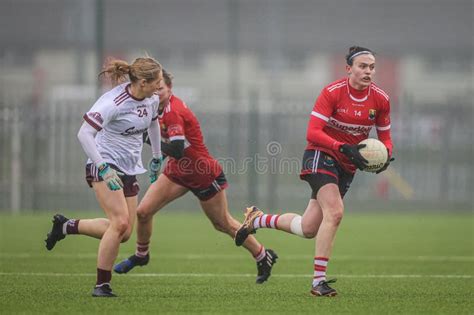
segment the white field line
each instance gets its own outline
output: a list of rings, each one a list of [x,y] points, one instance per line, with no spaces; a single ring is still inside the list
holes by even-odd
[[[474,275],[454,275],[408,274],[405,275],[401,274],[374,274],[348,275],[341,274],[332,276],[342,278],[391,278],[395,279],[416,278],[462,279],[473,279]],[[208,273],[140,273],[135,274],[129,274],[124,277],[182,277],[190,278],[188,277],[200,278],[219,277],[232,278],[255,277],[255,274],[230,274]],[[15,276],[38,277],[95,277],[96,273],[34,273],[0,272],[0,276]],[[283,278],[312,278],[313,275],[307,274],[273,274],[272,277]]]
[[[474,262],[474,256],[363,256],[342,255],[338,256],[333,256],[330,261],[371,261],[416,262]],[[97,257],[97,253],[80,253],[76,254],[70,253],[56,253],[52,252],[38,253],[0,253],[0,259],[19,258],[53,258],[76,259],[94,259]],[[203,254],[163,254],[157,253],[153,255],[153,259],[169,259],[192,260],[203,260],[207,259],[220,260],[245,260],[249,259],[247,255],[241,255]],[[309,255],[281,255],[281,260],[314,260],[313,256]],[[126,258],[130,255],[119,255],[118,259]]]

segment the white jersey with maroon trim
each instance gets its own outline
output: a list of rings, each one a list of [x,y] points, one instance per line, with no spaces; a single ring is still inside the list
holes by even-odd
[[[153,97],[140,100],[133,97],[129,92],[130,83],[124,83],[107,92],[99,98],[89,111],[84,116],[85,121],[95,128],[98,132],[95,139],[98,151],[106,162],[116,165],[120,170],[129,175],[134,175],[146,172],[142,164],[141,158],[142,146],[143,146],[142,135],[149,127],[152,121],[158,118],[159,97],[155,94]],[[91,163],[90,158],[87,163]]]
[[[354,165],[349,161],[347,157],[338,151],[338,145],[341,143],[356,144],[365,139],[367,139],[372,128],[376,127],[379,138],[381,134],[390,133],[390,103],[388,95],[383,90],[373,83],[367,88],[361,91],[355,89],[350,86],[347,77],[330,84],[324,88],[316,101],[311,114],[311,119],[321,120],[327,124],[323,127],[323,132],[333,139],[334,143],[328,146],[324,141],[308,142],[306,150],[321,150],[333,156],[347,172],[354,173],[356,169]],[[388,136],[388,140],[383,141],[391,154],[392,144]]]

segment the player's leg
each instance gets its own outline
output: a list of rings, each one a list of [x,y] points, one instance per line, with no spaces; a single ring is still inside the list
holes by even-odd
[[[53,218],[53,226],[51,232],[47,234],[46,244],[47,250],[52,250],[57,242],[63,239],[68,235],[82,235],[89,236],[94,238],[101,239],[103,235],[109,226],[109,220],[106,218],[82,219],[69,219],[60,214],[56,214]],[[129,211],[129,221],[130,225],[129,229],[122,239],[122,242],[127,241],[132,231],[136,213],[137,196],[139,187],[135,176],[123,175],[121,178],[124,184],[123,192],[126,198]],[[103,180],[92,173],[91,169],[91,165],[86,165],[86,180],[90,187],[92,187],[92,183]],[[97,199],[102,209],[106,207],[102,202],[100,198]]]
[[[126,197],[127,206],[128,210],[128,220],[129,224],[128,228],[121,241],[123,243],[127,242],[133,232],[133,230],[136,218],[136,214],[138,203],[138,196],[134,196],[130,197]]]
[[[320,188],[317,194],[317,201],[320,205],[323,214],[323,218],[317,234],[315,243],[314,274],[311,293],[316,296],[337,296],[337,291],[327,285],[335,280],[326,281],[326,272],[328,264],[332,251],[337,230],[341,221],[343,216],[344,208],[342,200],[338,186],[335,184],[327,184]]]
[[[227,234],[231,237],[233,237],[240,226],[240,223],[232,217],[228,210],[228,205],[225,190],[227,183],[224,175],[222,172],[216,179],[211,186],[201,191],[192,191],[200,199],[200,203],[203,210],[212,223],[216,230],[220,231]],[[249,237],[244,243],[243,245],[252,255],[256,261],[258,272],[256,282],[260,284],[266,281],[271,276],[271,270],[278,257],[276,253],[270,249],[266,249],[253,237]]]
[[[303,216],[295,213],[273,214],[266,214],[254,206],[247,208],[244,221],[235,234],[235,242],[237,246],[242,245],[249,235],[255,233],[257,229],[264,228],[276,229],[305,238],[314,238],[317,232],[322,219],[322,213],[318,203],[313,199],[311,199],[305,211]]]
[[[109,220],[106,218],[82,219],[69,219],[60,214],[56,214],[53,218],[53,228],[49,235],[50,238],[56,231],[58,241],[68,235],[82,235],[89,236],[94,238],[101,239],[109,225]],[[133,230],[136,215],[137,201],[138,200],[136,196],[126,198],[129,211],[129,227],[121,242],[126,242],[129,238]],[[50,241],[50,245],[48,249],[52,249],[54,246]],[[59,226],[55,229],[55,225]]]
[[[133,230],[134,222],[135,222],[139,188],[136,176],[123,175],[121,178],[124,185],[123,189],[123,193],[126,201],[128,213],[128,226],[127,230],[123,236],[121,240],[122,243],[128,241]],[[83,224],[82,220],[80,220],[79,227],[79,234],[85,234],[86,232],[90,235],[95,232],[97,238],[101,238],[110,223],[108,219],[102,219],[101,225],[100,227],[98,223],[98,219],[94,222],[87,222],[87,224]],[[99,201],[102,208],[106,206]],[[100,200],[99,198],[96,199]]]
[[[247,208],[244,222],[235,235],[235,242],[237,246],[241,245],[248,235],[253,233],[260,228],[272,228],[280,230],[306,238],[314,238],[318,230],[319,225],[322,219],[322,214],[316,201],[310,201],[303,217],[294,213],[287,213],[280,215],[265,214],[256,207]],[[309,182],[312,187],[315,184],[310,182],[314,180],[314,176],[319,171],[321,176],[317,180],[317,185],[333,182],[337,182],[337,175],[327,175],[336,172],[334,160],[323,152],[311,150],[306,150],[303,157],[301,179]],[[314,195],[311,199],[315,199]]]
[[[93,182],[93,188],[96,194],[97,199],[109,219],[109,224],[101,239],[98,250],[97,269],[97,279],[96,286],[92,296],[104,296],[108,297],[113,296],[110,288],[111,272],[114,262],[118,254],[120,244],[129,227],[129,215],[127,202],[122,190],[116,191],[111,191],[107,186],[105,182]]]
[[[207,200],[200,200],[201,206],[204,212],[211,222],[216,230],[227,234],[232,238],[240,225],[240,223],[232,217],[228,210],[227,198],[224,190],[218,192],[211,198]],[[258,243],[254,237],[249,237],[243,245],[251,254],[255,256],[259,253],[262,245]]]
[[[343,198],[347,192],[353,179],[354,175],[345,172],[337,166],[337,170],[338,180],[337,184],[327,184],[322,186],[318,189],[313,189],[313,195],[315,195],[323,213],[323,219],[316,238],[316,247],[315,251],[313,287],[311,293],[318,296],[333,296],[337,294],[336,290],[328,286],[328,284],[336,281],[334,280],[326,281],[326,271],[331,253],[333,248],[336,233],[343,216],[344,210]]]
[[[182,196],[187,193],[188,189],[172,181],[165,175],[161,174],[155,182],[151,184],[138,206],[136,211],[137,217],[137,227],[136,231],[137,235],[137,242],[135,254],[119,263],[114,267],[114,271],[118,273],[127,273],[136,266],[145,266],[149,261],[149,249],[153,226],[153,216],[168,203]]]

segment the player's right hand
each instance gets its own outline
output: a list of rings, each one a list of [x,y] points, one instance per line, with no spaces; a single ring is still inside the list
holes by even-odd
[[[150,173],[149,175],[150,179],[150,183],[154,183],[157,180],[159,171],[160,171],[162,163],[163,163],[163,157],[155,158],[155,157],[151,159],[149,163],[149,169]]]
[[[351,162],[360,170],[362,170],[366,168],[368,163],[368,161],[360,154],[359,149],[363,148],[367,145],[363,144],[356,144],[352,145],[346,144],[344,144],[340,146],[339,151],[348,157]]]
[[[390,163],[394,161],[395,159],[389,155],[388,156],[387,161],[384,165],[380,170],[376,171],[376,174],[378,174],[386,170],[390,164]],[[389,152],[388,150],[387,148],[387,152]]]
[[[109,189],[113,191],[120,190],[123,186],[122,180],[120,179],[119,174],[123,173],[119,173],[110,167],[107,163],[103,163],[98,167],[99,171],[99,174],[103,179],[106,183]]]

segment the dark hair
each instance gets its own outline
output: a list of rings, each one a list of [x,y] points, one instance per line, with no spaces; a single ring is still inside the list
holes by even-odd
[[[358,46],[353,46],[349,48],[349,52],[346,56],[346,63],[350,66],[352,66],[354,57],[360,53],[369,53],[373,55],[375,55],[375,53],[371,50],[367,48]]]
[[[164,83],[169,87],[173,86],[172,85],[172,82],[174,78],[174,77],[171,73],[167,71],[163,68],[162,70]]]

